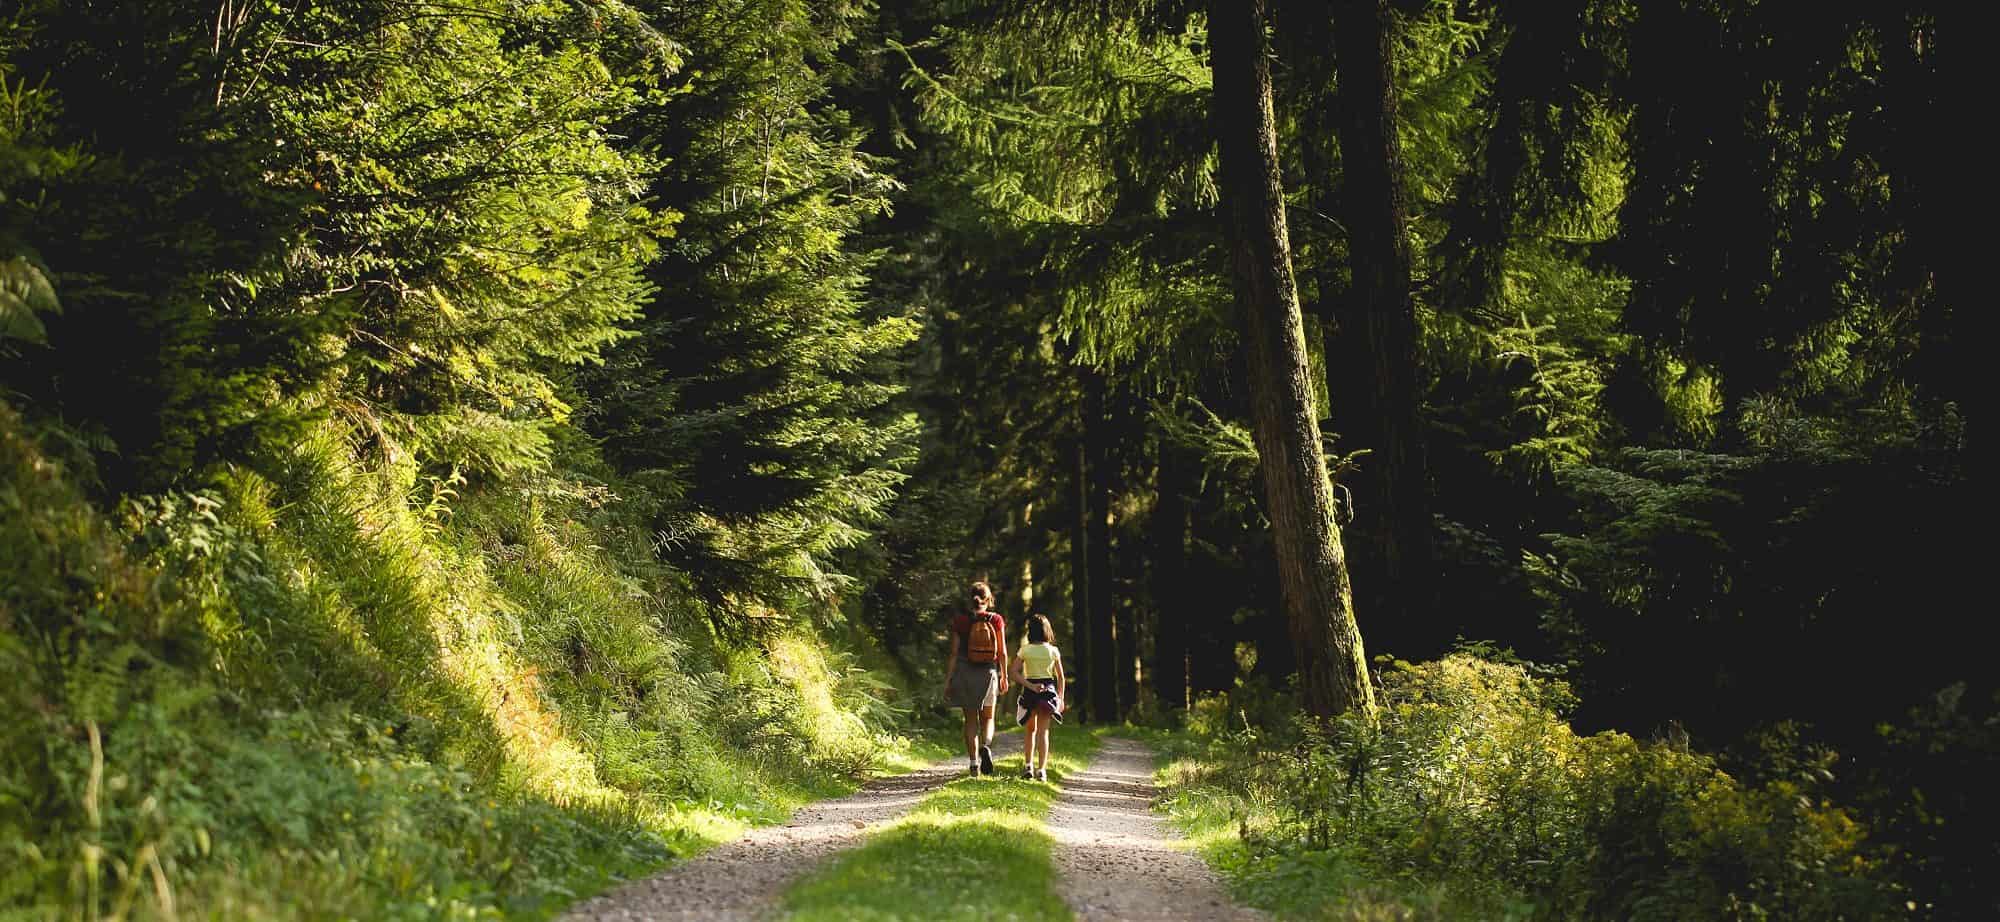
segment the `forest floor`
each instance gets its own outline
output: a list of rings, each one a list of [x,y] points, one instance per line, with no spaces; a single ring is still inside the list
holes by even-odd
[[[877,919],[1149,920],[1262,919],[1231,902],[1220,881],[1154,811],[1153,751],[1140,741],[1060,729],[1049,784],[1020,780],[1020,734],[1002,734],[993,744],[999,763],[994,778],[968,779],[964,759],[955,755],[908,775],[878,780],[853,795],[805,806],[784,825],[762,828],[652,877],[632,882],[572,907],[565,922],[638,922],[642,920]]]

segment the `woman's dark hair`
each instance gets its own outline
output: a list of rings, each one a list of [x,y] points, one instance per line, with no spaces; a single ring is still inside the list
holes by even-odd
[[[1027,642],[1037,644],[1050,642],[1053,633],[1051,624],[1046,615],[1034,614],[1029,617],[1027,625]]]

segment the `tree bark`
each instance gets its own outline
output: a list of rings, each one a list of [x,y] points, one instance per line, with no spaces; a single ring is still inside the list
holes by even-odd
[[[1309,713],[1326,718],[1351,709],[1374,710],[1361,637],[1353,617],[1350,590],[1313,400],[1301,314],[1292,270],[1277,153],[1269,61],[1265,50],[1265,0],[1211,0],[1209,29],[1215,124],[1221,156],[1221,188],[1226,209],[1237,304],[1244,323],[1255,438],[1274,541],[1283,602],[1298,658],[1302,702]]]
[[[1084,510],[1089,594],[1085,602],[1090,621],[1089,666],[1086,685],[1090,699],[1089,719],[1104,723],[1118,720],[1118,653],[1114,629],[1109,524],[1111,434],[1106,416],[1105,382],[1100,374],[1086,370],[1084,384],[1084,431],[1086,483]]]
[[[1188,603],[1185,609],[1192,615],[1186,623],[1188,642],[1187,655],[1190,698],[1203,693],[1224,693],[1232,688],[1236,678],[1235,650],[1237,627],[1231,619],[1243,591],[1225,578],[1213,555],[1204,550],[1214,529],[1212,504],[1197,495],[1190,519],[1188,537]]]
[[[1186,584],[1187,578],[1190,501],[1199,471],[1198,462],[1189,449],[1163,436],[1159,440],[1156,473],[1156,497],[1150,525],[1152,534],[1151,583],[1155,629],[1154,661],[1151,670],[1153,690],[1163,707],[1170,711],[1184,709],[1189,705],[1187,650],[1189,608]]]
[[[1073,665],[1083,667],[1072,671],[1069,682],[1081,691],[1092,687],[1088,676],[1091,652],[1091,573],[1089,563],[1089,483],[1087,433],[1090,426],[1086,399],[1079,407],[1072,476],[1074,517],[1070,539],[1071,601],[1070,635],[1073,639]],[[1079,697],[1077,710],[1085,718],[1089,717],[1088,707]]]
[[[1128,527],[1112,530],[1113,523],[1108,515],[1109,559],[1114,581],[1107,600],[1115,614],[1114,625],[1116,652],[1118,714],[1120,719],[1131,715],[1138,705],[1141,674],[1142,624],[1139,612],[1141,589],[1145,579],[1143,553],[1136,549],[1144,540]],[[1120,439],[1141,429],[1127,394],[1117,394],[1109,407],[1112,422],[1106,429]],[[1106,463],[1102,473],[1103,493],[1107,503],[1121,492],[1123,484],[1123,458],[1111,450],[1115,439],[1106,438]]]
[[[1019,589],[1020,609],[1024,618],[1036,612],[1035,583],[1039,569],[1036,564],[1036,558],[1041,551],[1040,531],[1034,520],[1034,503],[1030,501],[1023,505],[1020,515],[1020,539],[1025,545],[1019,567],[1020,584]]]
[[[1418,328],[1411,288],[1411,256],[1407,239],[1404,177],[1397,131],[1392,26],[1386,0],[1333,0],[1337,119],[1342,168],[1338,209],[1346,230],[1351,282],[1334,313],[1333,335],[1326,351],[1328,365],[1344,367],[1328,381],[1343,408],[1334,421],[1343,436],[1342,449],[1370,448],[1357,473],[1345,477],[1359,514],[1352,525],[1367,548],[1356,555],[1359,594],[1368,604],[1358,611],[1375,645],[1411,659],[1435,656],[1451,641],[1449,627],[1436,624],[1433,529],[1420,401]]]

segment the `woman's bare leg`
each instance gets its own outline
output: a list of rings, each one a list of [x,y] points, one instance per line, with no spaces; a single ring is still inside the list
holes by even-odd
[[[1046,770],[1050,755],[1050,733],[1054,718],[1050,715],[1038,715],[1037,727],[1039,760],[1037,767],[1041,770]]]

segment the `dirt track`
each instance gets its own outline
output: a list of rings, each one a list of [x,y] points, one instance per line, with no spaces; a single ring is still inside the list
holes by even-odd
[[[1264,915],[1234,904],[1213,872],[1195,855],[1173,844],[1177,836],[1151,808],[1155,794],[1152,752],[1140,742],[1107,737],[1087,769],[1064,779],[1060,796],[1049,817],[1048,828],[1057,843],[1055,860],[1062,877],[1062,895],[1079,922],[1129,920],[1262,920]]]
[[[1063,898],[1080,922],[1218,920],[1263,920],[1265,916],[1232,903],[1215,875],[1196,856],[1174,845],[1174,832],[1150,809],[1154,794],[1151,753],[1142,743],[1107,737],[1086,769],[1063,779],[1060,795],[1048,818]],[[856,794],[803,807],[785,825],[761,828],[652,877],[630,883],[579,904],[562,917],[567,922],[651,922],[655,920],[712,920],[748,922],[773,916],[784,891],[838,851],[860,844],[870,833],[908,812],[927,794],[965,772],[964,759],[955,756],[911,774],[875,781]],[[1019,733],[1009,733],[995,740],[996,757],[1019,751]]]
[[[658,920],[716,920],[720,922],[748,922],[771,915],[785,889],[837,851],[857,845],[875,829],[909,812],[926,794],[966,772],[965,758],[956,756],[915,772],[876,781],[852,795],[803,807],[784,825],[753,829],[740,838],[650,877],[629,883],[574,906],[562,918],[568,922],[636,922]],[[1000,734],[993,743],[996,758],[1019,751],[1019,734]]]

